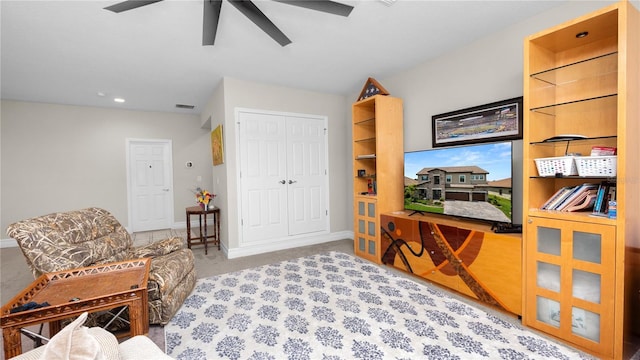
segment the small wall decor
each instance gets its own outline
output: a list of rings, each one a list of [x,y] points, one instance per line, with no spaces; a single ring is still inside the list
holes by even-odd
[[[362,90],[359,96],[358,101],[362,100],[367,98],[378,94],[385,95],[389,95],[389,92],[378,82],[373,78],[369,77]]]
[[[523,103],[521,97],[510,99],[432,116],[432,147],[438,147],[474,143],[491,142],[499,140],[522,139]]]
[[[224,159],[222,129],[222,124],[219,124],[211,133],[211,143],[213,163],[214,166],[219,165],[224,163]]]

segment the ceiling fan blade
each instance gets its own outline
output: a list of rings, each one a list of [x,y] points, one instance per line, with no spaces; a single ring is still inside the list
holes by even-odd
[[[305,8],[341,16],[348,17],[352,10],[353,10],[353,6],[347,5],[340,3],[332,1],[326,0],[273,0],[275,1],[283,3],[290,5],[293,5]]]
[[[271,37],[282,46],[285,46],[291,43],[291,40],[274,25],[257,7],[251,0],[228,0],[229,2]]]
[[[103,8],[111,11],[118,13],[151,4],[158,2],[163,0],[128,0]]]
[[[210,45],[214,45],[215,40],[221,11],[222,0],[204,0],[203,23],[203,37],[202,44],[203,46]]]

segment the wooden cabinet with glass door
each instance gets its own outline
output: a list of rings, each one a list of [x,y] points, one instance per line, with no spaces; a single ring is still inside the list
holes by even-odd
[[[531,275],[525,277],[526,292],[524,301],[528,304],[527,311],[526,324],[534,327],[547,333],[566,340],[590,352],[601,354],[613,349],[615,291],[615,226],[594,223],[530,217],[526,235],[528,248],[525,265]]]
[[[382,212],[401,210],[403,206],[404,179],[403,170],[404,153],[403,144],[403,108],[401,99],[382,95],[376,95],[356,102],[352,106],[353,166],[354,214],[354,254],[380,264],[380,229],[379,217]]]
[[[629,254],[640,254],[640,222],[634,219],[640,218],[640,172],[638,168],[640,149],[640,83],[640,13],[627,1],[622,1],[526,38],[524,44],[524,141],[523,157],[524,269],[523,323],[553,335],[601,358],[623,359],[623,342],[633,332],[640,333],[635,317],[639,317],[640,303],[637,298],[639,269],[630,269],[628,264],[639,263]],[[564,212],[543,209],[544,204],[558,189],[589,183],[612,183],[616,186],[617,214],[615,218],[595,216],[589,211]],[[562,158],[578,162],[590,159],[566,157],[572,154],[590,155],[593,146],[616,147],[617,173],[558,171],[550,175],[538,171],[535,159]],[[555,136],[569,140],[552,141]]]

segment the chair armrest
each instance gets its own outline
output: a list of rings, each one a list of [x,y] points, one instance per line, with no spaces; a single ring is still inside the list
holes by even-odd
[[[131,248],[131,254],[130,258],[135,258],[154,257],[166,255],[178,250],[182,249],[186,247],[186,243],[183,238],[179,237],[172,237],[146,245],[138,247]]]

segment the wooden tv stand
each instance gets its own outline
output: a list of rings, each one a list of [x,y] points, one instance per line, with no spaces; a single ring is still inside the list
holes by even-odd
[[[515,233],[494,233],[489,225],[468,221],[461,221],[446,216],[415,214],[411,215],[410,210],[381,214],[381,262],[439,284],[493,306],[517,315],[522,316],[522,235]]]

